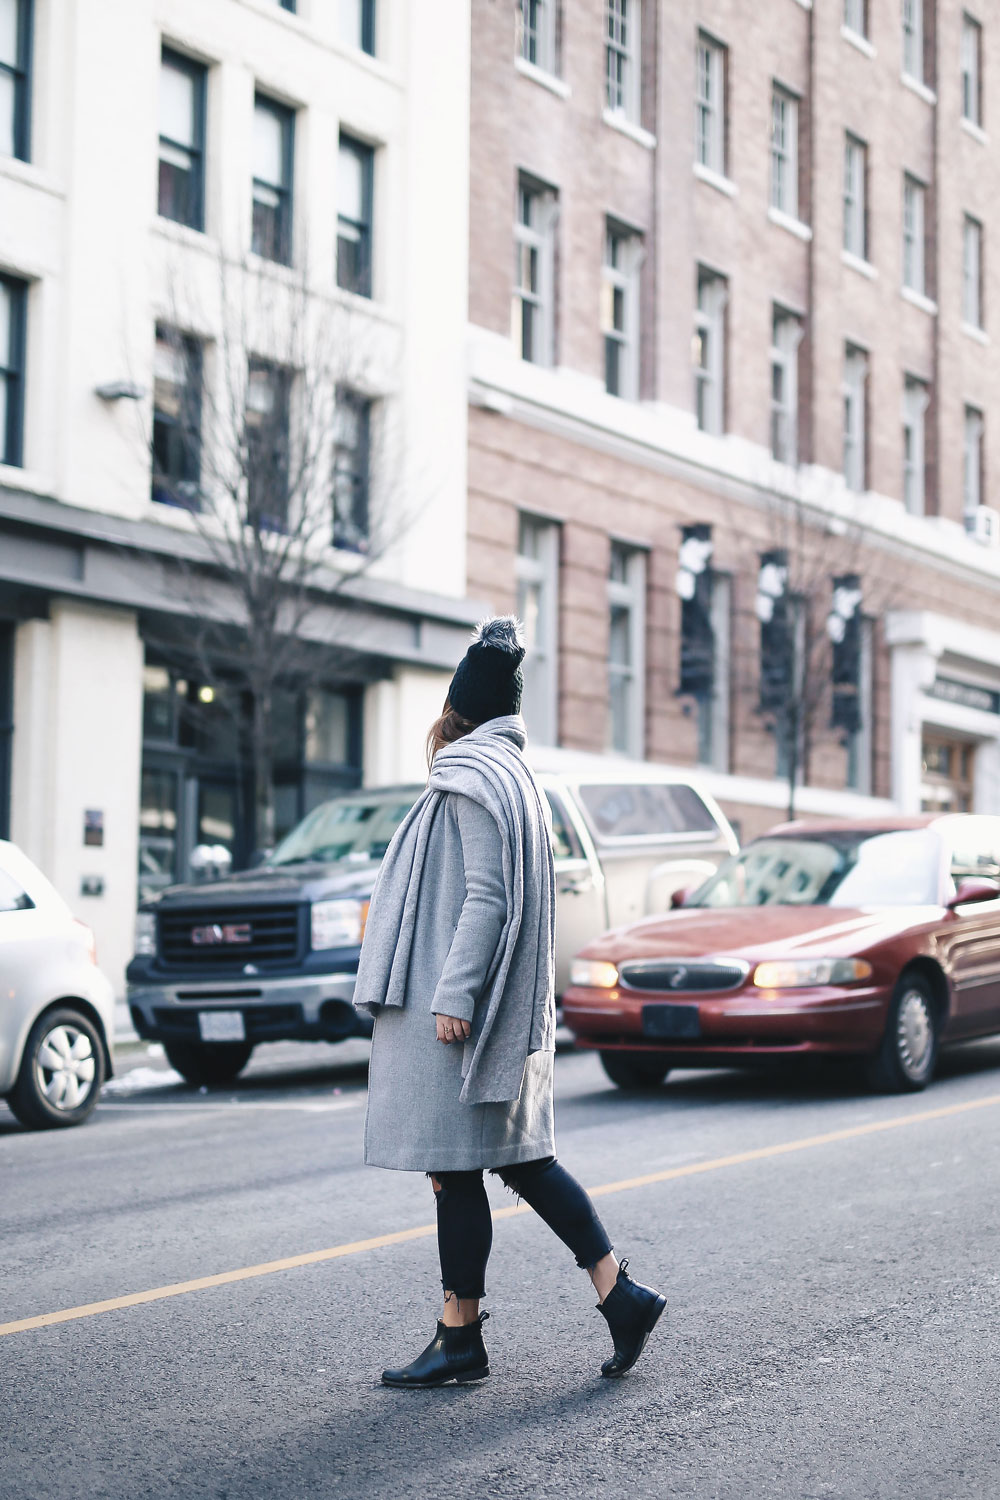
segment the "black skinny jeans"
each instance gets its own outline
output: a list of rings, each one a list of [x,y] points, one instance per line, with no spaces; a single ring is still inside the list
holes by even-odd
[[[440,1187],[436,1187],[438,1243],[444,1289],[463,1299],[480,1299],[485,1293],[485,1271],[492,1244],[492,1216],[481,1170],[429,1174]],[[590,1270],[613,1249],[609,1237],[585,1189],[552,1157],[493,1170],[506,1186],[527,1202],[574,1254],[580,1267]]]

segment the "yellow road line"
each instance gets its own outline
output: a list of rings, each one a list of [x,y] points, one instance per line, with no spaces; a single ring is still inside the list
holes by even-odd
[[[349,1243],[70,1308],[0,1324],[0,1337],[63,1323],[241,1281],[248,1280],[435,1235],[435,1224],[426,1224]],[[592,1187],[588,1190],[594,1198],[776,1157],[1000,1105],[1000,1094],[966,1102],[922,1111],[680,1166]],[[530,1211],[526,1204],[517,1204],[494,1211],[494,1220],[510,1218]]]

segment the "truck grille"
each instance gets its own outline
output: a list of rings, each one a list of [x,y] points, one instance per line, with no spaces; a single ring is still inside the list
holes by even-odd
[[[170,910],[159,912],[159,953],[161,966],[194,972],[243,970],[247,964],[272,966],[294,962],[299,958],[303,945],[302,907],[295,904],[276,906],[237,906],[215,909]]]
[[[749,965],[739,961],[722,962],[665,958],[621,964],[619,971],[622,983],[630,988],[672,994],[726,991],[739,988],[749,971]]]

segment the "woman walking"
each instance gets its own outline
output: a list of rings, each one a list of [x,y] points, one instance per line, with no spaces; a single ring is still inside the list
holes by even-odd
[[[565,1243],[592,1280],[615,1347],[601,1374],[615,1378],[633,1367],[665,1305],[665,1298],[627,1275],[586,1192],[555,1158],[553,1120],[555,890],[548,807],[524,758],[525,730],[520,714],[523,649],[516,620],[507,616],[482,623],[452,680],[444,711],[428,735],[429,783],[389,845],[372,898],[354,1001],[374,1018],[364,1158],[369,1165],[427,1173],[435,1195],[444,1303],[435,1338],[410,1365],[382,1372],[385,1385],[423,1388],[481,1380],[490,1374],[479,1308],[492,1241],[492,1217],[482,1175],[488,1169],[529,1204]]]

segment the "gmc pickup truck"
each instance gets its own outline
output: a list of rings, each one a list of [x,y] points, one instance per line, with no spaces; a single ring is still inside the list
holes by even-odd
[[[170,887],[145,903],[138,912],[135,955],[127,969],[128,999],[134,1027],[141,1038],[161,1041],[172,1066],[192,1083],[209,1085],[227,1083],[243,1069],[257,1043],[289,1039],[334,1041],[371,1034],[371,1023],[353,1009],[352,995],[374,878],[393,832],[423,788],[407,785],[346,794],[317,807],[280,843],[263,866],[213,881]],[[715,802],[683,773],[662,766],[541,750],[531,760],[551,806],[557,886],[557,992],[567,984],[570,960],[586,942],[608,928],[668,909],[672,892],[701,882],[737,846],[733,831]]]

